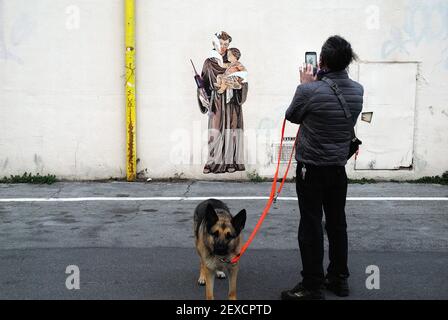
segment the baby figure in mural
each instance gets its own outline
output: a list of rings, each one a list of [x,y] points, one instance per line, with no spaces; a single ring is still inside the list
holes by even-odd
[[[229,48],[227,52],[227,58],[229,63],[225,64],[226,70],[224,73],[217,76],[217,81],[215,85],[219,94],[225,93],[224,92],[229,89],[242,89],[242,82],[247,82],[247,70],[239,61],[241,54],[240,50],[236,48]]]

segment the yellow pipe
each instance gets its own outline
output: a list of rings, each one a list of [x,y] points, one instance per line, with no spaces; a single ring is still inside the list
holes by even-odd
[[[125,46],[126,50],[125,54],[126,68],[126,81],[125,85],[126,97],[126,145],[127,181],[135,181],[136,177],[136,120],[136,99],[135,76],[135,0],[125,0]]]

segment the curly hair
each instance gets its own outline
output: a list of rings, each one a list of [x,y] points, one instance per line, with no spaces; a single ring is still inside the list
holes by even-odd
[[[230,48],[228,49],[237,60],[239,60],[241,56],[241,53],[239,49],[235,48]]]
[[[356,54],[353,50],[350,43],[346,40],[340,36],[336,35],[331,37],[327,39],[322,48],[320,57],[323,64],[328,68],[333,71],[338,71],[346,69],[353,61],[358,60],[358,58]]]
[[[229,40],[229,42],[232,42],[232,38],[227,32],[223,31],[219,32],[216,35],[218,39],[225,40],[223,41]]]

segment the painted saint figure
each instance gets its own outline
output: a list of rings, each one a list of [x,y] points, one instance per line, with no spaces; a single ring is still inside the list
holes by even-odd
[[[222,94],[226,89],[242,89],[242,84],[247,77],[247,73],[246,69],[239,61],[241,55],[240,51],[236,48],[229,48],[227,52],[227,57],[229,64],[225,72],[217,76],[217,82],[214,86],[218,88],[218,93]],[[229,98],[229,96],[226,97]]]
[[[244,146],[243,117],[242,106],[246,99],[248,90],[247,71],[239,61],[241,54],[239,50],[235,48],[228,48],[232,40],[231,36],[225,32],[219,32],[213,36],[213,49],[204,63],[201,76],[204,82],[205,89],[210,100],[210,107],[208,123],[208,158],[203,171],[204,174],[213,173],[232,173],[245,170],[244,159]],[[198,93],[198,103],[203,107],[203,103],[199,97],[199,91]]]

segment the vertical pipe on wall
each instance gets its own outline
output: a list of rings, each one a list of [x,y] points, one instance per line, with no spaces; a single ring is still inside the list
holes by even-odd
[[[127,181],[135,181],[136,177],[136,108],[136,98],[135,75],[135,0],[125,0],[125,57],[126,81],[125,85],[126,107],[126,157],[127,177]]]

